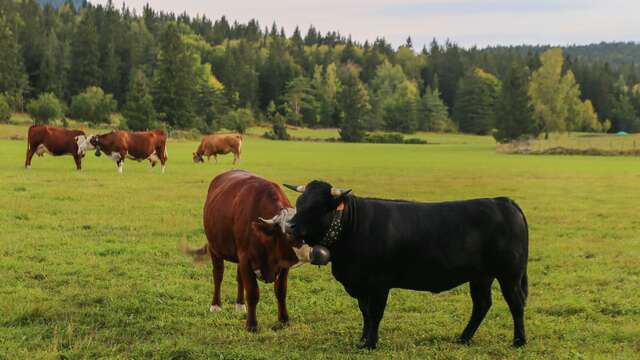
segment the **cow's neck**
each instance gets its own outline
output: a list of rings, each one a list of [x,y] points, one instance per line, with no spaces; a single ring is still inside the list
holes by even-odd
[[[334,244],[338,242],[343,229],[343,224],[342,219],[346,204],[343,200],[339,205],[333,214],[332,220],[327,231],[325,235],[319,244],[326,247],[330,249]]]

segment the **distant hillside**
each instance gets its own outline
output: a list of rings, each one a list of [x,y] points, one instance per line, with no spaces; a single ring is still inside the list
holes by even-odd
[[[42,5],[50,4],[56,7],[58,7],[66,2],[67,0],[36,0]],[[83,0],[69,0],[73,3],[76,8],[78,8],[82,6],[85,1]]]

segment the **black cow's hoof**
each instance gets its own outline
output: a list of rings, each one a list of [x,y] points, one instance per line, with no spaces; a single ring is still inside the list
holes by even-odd
[[[257,324],[253,324],[255,325],[246,325],[246,329],[248,332],[255,333],[258,331],[258,327]]]
[[[289,322],[287,321],[285,322],[279,321],[270,328],[274,331],[278,331],[286,328],[289,326]]]
[[[471,343],[471,339],[463,337],[458,337],[455,342],[462,345],[469,345]]]
[[[357,348],[360,349],[372,350],[376,349],[376,344],[372,342],[368,341],[364,341],[357,345]]]
[[[518,338],[517,338],[513,340],[513,347],[517,347],[516,348],[524,346],[526,343],[526,339]]]

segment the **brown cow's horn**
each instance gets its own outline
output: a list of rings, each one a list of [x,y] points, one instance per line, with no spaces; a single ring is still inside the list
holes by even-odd
[[[306,186],[304,185],[294,185],[284,184],[282,185],[291,190],[302,193],[305,191]]]
[[[265,219],[261,217],[257,218],[261,221],[267,224],[274,225],[272,224],[276,224],[276,219],[277,219],[279,215],[277,215],[272,218],[273,219]]]
[[[332,187],[331,190],[331,195],[335,197],[337,197],[348,194],[350,191],[351,193],[351,189],[341,189]]]

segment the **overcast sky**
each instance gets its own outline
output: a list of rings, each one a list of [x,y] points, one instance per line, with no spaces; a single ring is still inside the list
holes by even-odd
[[[395,45],[401,45],[409,35],[413,38],[414,48],[418,49],[435,37],[440,41],[448,38],[465,47],[476,45],[545,44],[559,45],[592,43],[603,41],[640,41],[640,0],[425,0],[324,0],[316,1],[292,0],[226,0],[220,1],[180,0],[125,0],[128,6],[139,10],[147,2],[155,9],[181,13],[185,11],[191,15],[203,14],[215,19],[225,14],[230,21],[237,20],[244,23],[255,17],[263,28],[275,20],[289,35],[297,24],[301,27],[303,36],[311,23],[323,33],[334,30],[360,41],[369,40],[382,36]],[[89,0],[93,3],[105,3],[107,0]],[[121,1],[113,0],[118,7]]]

